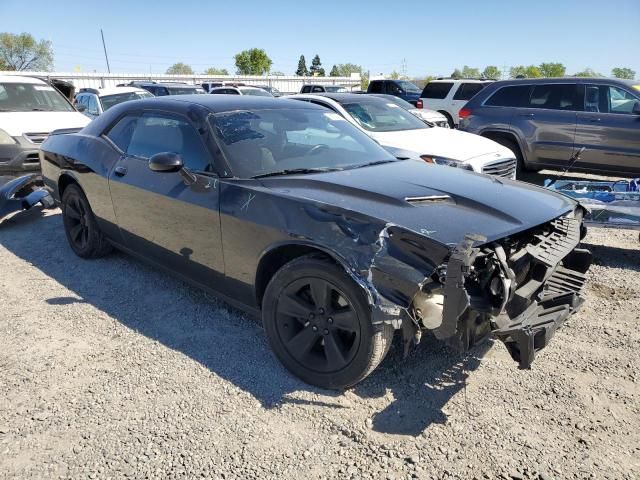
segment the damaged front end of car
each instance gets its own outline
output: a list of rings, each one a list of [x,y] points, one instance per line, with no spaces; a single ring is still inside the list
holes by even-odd
[[[578,247],[586,232],[582,224],[583,209],[577,206],[575,211],[539,226],[489,243],[484,236],[470,234],[446,253],[438,250],[434,256],[434,243],[428,238],[395,226],[387,226],[382,235],[382,244],[369,269],[368,282],[375,290],[377,300],[374,310],[374,321],[402,322],[394,326],[402,329],[406,352],[411,343],[419,342],[422,331],[431,330],[435,336],[462,353],[491,335],[502,341],[520,368],[530,368],[536,354],[549,343],[557,328],[583,304],[582,292],[592,257],[589,251]],[[413,285],[413,297],[407,299]],[[443,261],[438,264],[433,263],[438,257]]]
[[[37,174],[29,174],[17,178],[9,179],[0,187],[0,224],[8,220],[21,212],[29,210],[38,205],[45,209],[55,208],[55,202],[48,191],[45,188],[41,176]]]

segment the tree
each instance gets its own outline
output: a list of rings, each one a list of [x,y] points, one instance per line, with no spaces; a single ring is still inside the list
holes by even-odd
[[[365,91],[368,89],[369,83],[370,82],[368,73],[362,73],[361,76],[361,90]]]
[[[547,78],[554,77],[564,77],[566,73],[566,67],[561,63],[553,63],[542,63],[539,65],[539,69],[542,76]]]
[[[307,76],[309,72],[306,65],[306,61],[304,55],[300,55],[299,61],[298,62],[298,66],[296,71],[295,74],[299,76]]]
[[[456,68],[452,73],[450,76],[453,79],[458,79],[462,78],[462,74],[460,70]]]
[[[393,80],[396,80],[400,78],[400,74],[396,71],[394,70],[389,74],[389,78]]]
[[[633,70],[629,68],[623,67],[612,68],[612,75],[617,78],[624,79],[629,79],[631,80],[635,79],[635,74],[637,73]]]
[[[575,73],[574,76],[577,77],[599,77],[603,76],[599,73],[588,67],[583,70],[583,71]]]
[[[347,63],[343,64],[339,64],[333,67],[338,71],[336,76],[349,77],[353,73],[359,73],[362,77],[363,70],[362,66],[351,63]]]
[[[237,69],[237,73],[243,75],[263,75],[269,72],[272,64],[272,60],[268,56],[264,49],[253,48],[251,49],[242,51],[235,56],[235,62]]]
[[[195,74],[193,70],[190,66],[185,64],[181,62],[178,62],[173,65],[167,69],[166,74],[175,75],[190,75]]]
[[[336,65],[333,65],[333,66],[330,72],[329,76],[333,77],[337,77],[340,76],[339,71]]]
[[[47,71],[51,70],[53,66],[53,53],[51,42],[44,40],[36,41],[32,35],[27,33],[15,34],[4,32],[0,34],[0,64],[4,64],[4,68],[8,70],[13,70],[22,71],[26,70]]]
[[[543,76],[539,68],[535,65],[525,66],[519,65],[521,66],[510,67],[510,78],[517,78],[521,77],[528,78],[539,78]]]
[[[314,76],[325,76],[325,72],[321,65],[321,61],[319,56],[317,53],[312,60],[312,62],[311,66],[309,70],[311,75]]]
[[[221,69],[215,67],[211,67],[209,68],[202,73],[205,75],[213,75],[211,76],[229,75],[228,70],[223,68]]]
[[[497,66],[488,66],[483,70],[482,77],[482,78],[489,79],[497,80],[501,78],[501,73]]]
[[[478,68],[473,68],[466,65],[464,65],[461,74],[463,79],[464,78],[479,78],[480,76],[480,72]]]

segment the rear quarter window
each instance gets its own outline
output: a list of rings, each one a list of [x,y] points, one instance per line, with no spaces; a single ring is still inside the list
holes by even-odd
[[[500,88],[488,99],[486,100],[485,105],[493,106],[512,107],[524,107],[529,105],[529,94],[531,89],[531,85],[517,85],[515,86],[508,86]]]
[[[450,82],[429,82],[425,87],[421,95],[421,98],[442,99],[446,98],[452,87],[454,83]]]
[[[469,100],[483,89],[487,85],[482,83],[462,83],[456,92],[453,98],[455,100],[462,100],[467,101]]]

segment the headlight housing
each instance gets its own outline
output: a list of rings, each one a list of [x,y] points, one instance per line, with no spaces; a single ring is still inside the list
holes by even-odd
[[[447,166],[459,168],[468,170],[473,171],[473,167],[470,165],[458,160],[438,156],[430,155],[421,155],[420,158],[426,162],[434,164]]]
[[[8,133],[1,129],[0,130],[0,145],[12,145],[17,143]]]

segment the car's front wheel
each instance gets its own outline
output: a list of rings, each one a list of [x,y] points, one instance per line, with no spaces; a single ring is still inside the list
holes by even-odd
[[[329,260],[312,255],[293,260],[280,269],[272,278],[265,292],[262,316],[267,337],[274,352],[287,369],[307,383],[326,388],[346,388],[354,385],[370,374],[385,357],[391,344],[394,330],[390,325],[371,325],[370,308],[361,287],[339,266]]]
[[[95,217],[87,199],[78,185],[71,184],[63,192],[61,204],[63,220],[65,231],[68,241],[74,253],[83,258],[97,258],[105,255],[112,250],[112,246],[101,231],[96,221]]]

